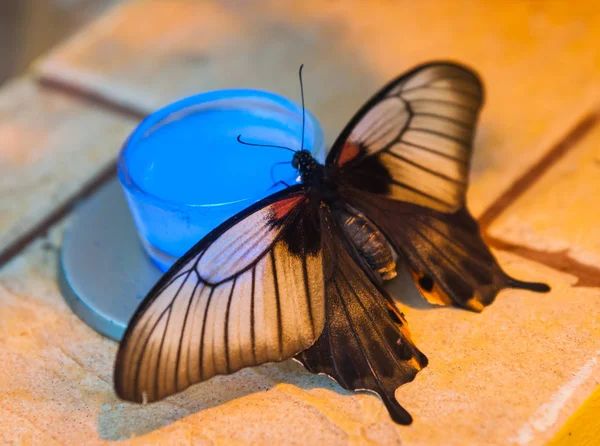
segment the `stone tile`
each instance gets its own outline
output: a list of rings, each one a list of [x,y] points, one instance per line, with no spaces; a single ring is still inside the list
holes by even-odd
[[[266,365],[211,380],[163,402],[145,407],[122,403],[114,395],[111,382],[116,345],[93,332],[74,315],[62,300],[56,281],[56,259],[62,227],[56,228],[0,270],[0,442],[94,444],[130,438],[131,444],[221,443],[440,444],[545,444],[600,382],[600,289],[573,287],[574,277],[499,251],[500,261],[514,276],[551,282],[553,292],[543,295],[507,290],[480,315],[452,309],[432,309],[421,301],[405,276],[392,283],[419,347],[430,357],[430,365],[410,384],[399,389],[396,396],[416,418],[413,427],[395,426],[377,397],[346,392],[326,377],[310,375],[294,362]],[[330,140],[364,99],[388,78],[417,63],[434,58],[455,58],[478,67],[488,86],[488,99],[478,137],[469,202],[477,215],[596,105],[598,94],[597,13],[582,3],[524,3],[488,2],[461,8],[452,2],[371,5],[355,2],[266,3],[245,8],[238,2],[190,2],[182,0],[135,0],[120,7],[38,65],[38,75],[55,78],[135,109],[150,110],[183,95],[214,88],[239,87],[265,88],[297,98],[296,69],[304,61],[308,104],[324,124]],[[0,93],[0,211],[0,249],[35,224],[111,160],[134,122],[38,87],[25,78]],[[531,239],[569,250],[579,261],[596,262],[593,217],[576,224],[573,215],[594,208],[588,184],[593,184],[592,142],[572,152],[554,168],[563,170],[573,155],[581,173],[552,175],[553,169],[492,227],[492,235],[528,245]],[[512,239],[502,227],[511,215],[536,231],[517,231]],[[554,185],[563,184],[576,192],[574,202]],[[536,221],[539,211],[556,226]],[[530,214],[527,199],[542,203]],[[558,199],[562,214],[553,213],[552,200]]]
[[[10,82],[0,92],[0,251],[26,233],[63,203],[93,177],[112,163],[121,145],[135,124],[132,119],[109,113],[102,109],[40,87],[28,77]]]
[[[474,213],[479,216],[489,205],[585,115],[599,95],[600,51],[595,43],[600,39],[600,17],[593,2],[457,2],[452,1],[418,2],[358,1],[326,2],[311,0],[300,2],[192,2],[184,0],[137,0],[121,5],[35,66],[39,75],[77,86],[133,108],[150,111],[182,96],[218,88],[263,88],[298,99],[297,67],[304,62],[307,105],[321,121],[331,142],[355,110],[384,82],[416,64],[433,59],[454,59],[471,65],[481,72],[487,86],[487,100],[476,141],[469,204]]]
[[[548,257],[562,253],[578,262],[597,269],[596,286],[600,284],[600,125],[598,124],[573,148],[538,180],[536,184],[507,209],[489,229],[490,234],[505,241],[549,253]]]
[[[0,386],[0,440],[43,443],[92,444],[131,438],[126,444],[307,444],[394,444],[413,445],[444,444],[545,444],[600,380],[600,364],[585,365],[599,353],[600,322],[592,310],[600,305],[600,290],[569,287],[570,277],[501,252],[501,263],[515,276],[550,281],[554,291],[545,295],[514,291],[502,293],[497,302],[481,314],[449,309],[432,309],[415,298],[416,290],[402,278],[391,285],[400,297],[414,336],[422,350],[429,355],[430,364],[414,382],[397,390],[397,397],[413,414],[416,422],[410,427],[394,426],[380,400],[372,395],[347,393],[327,377],[311,375],[292,361],[249,369],[195,386],[158,404],[142,406],[119,402],[112,390],[112,368],[117,345],[92,331],[71,312],[61,297],[55,280],[56,258],[63,226],[51,230],[47,240],[38,240],[0,271]]]

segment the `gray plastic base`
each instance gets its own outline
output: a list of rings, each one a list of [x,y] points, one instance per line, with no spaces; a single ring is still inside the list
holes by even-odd
[[[102,334],[114,340],[120,340],[129,320],[145,295],[163,274],[149,259],[143,250],[132,218],[118,181],[115,179],[103,187],[76,210],[73,221],[65,236],[61,251],[59,281],[63,295],[75,313],[90,326]]]

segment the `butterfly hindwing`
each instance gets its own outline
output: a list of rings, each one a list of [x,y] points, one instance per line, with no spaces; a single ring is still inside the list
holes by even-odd
[[[309,207],[306,191],[303,186],[294,186],[263,200],[224,223],[203,239],[170,269],[150,292],[130,322],[120,346],[115,369],[115,389],[122,399],[139,402],[158,400],[218,374],[228,374],[245,367],[287,359],[307,348],[319,337],[324,325],[324,279],[320,228],[310,227],[320,220]]]
[[[384,195],[391,198],[447,212],[453,212],[464,206],[472,148],[472,143],[478,114],[483,102],[483,87],[477,75],[467,68],[453,63],[439,62],[420,66],[391,82],[373,97],[354,117],[335,142],[328,156],[327,164],[337,166],[343,180],[357,188]]]
[[[427,365],[427,359],[416,347],[412,341],[403,315],[393,306],[391,298],[379,284],[368,266],[346,236],[338,223],[327,215],[329,222],[322,233],[327,237],[324,250],[329,251],[328,257],[333,258],[333,276],[326,284],[326,323],[321,335],[316,343],[296,357],[312,373],[324,373],[334,378],[342,387],[352,390],[368,390],[378,393],[395,421],[402,424],[411,424],[411,416],[397,401],[394,395],[397,387],[413,380],[418,371]]]
[[[406,262],[421,293],[429,302],[442,305],[453,305],[479,312],[486,306],[492,303],[499,291],[511,287],[543,292],[549,290],[546,284],[524,282],[514,279],[504,272],[480,236],[477,223],[464,208],[452,214],[448,214],[409,203],[404,203],[353,189],[343,191],[342,195],[352,205],[364,211],[383,233],[397,252],[401,253]]]

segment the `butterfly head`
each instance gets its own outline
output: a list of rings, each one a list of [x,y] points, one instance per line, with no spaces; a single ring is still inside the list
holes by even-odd
[[[293,157],[291,163],[294,168],[297,169],[304,184],[316,184],[321,178],[323,173],[322,170],[322,166],[313,157],[310,151],[302,149],[296,152]]]
[[[308,150],[303,149],[296,152],[293,157],[291,162],[293,167],[296,169],[298,169],[301,174],[307,173],[312,170],[318,164],[311,154]]]

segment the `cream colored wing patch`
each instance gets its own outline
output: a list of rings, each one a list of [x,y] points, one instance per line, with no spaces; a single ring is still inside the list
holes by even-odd
[[[364,170],[365,165],[359,162],[369,156],[375,156],[387,170],[387,190],[385,194],[391,198],[416,204],[445,212],[453,212],[464,206],[474,133],[479,111],[483,103],[483,88],[477,75],[465,67],[450,63],[434,63],[419,67],[391,82],[368,102],[334,144],[329,162],[336,162],[342,169],[347,166],[349,182],[359,188],[370,187],[359,183],[367,180],[353,180],[353,167]],[[373,170],[372,175],[381,176],[381,172]]]
[[[284,234],[287,224],[301,232],[302,219],[295,218],[303,212],[304,194],[295,194],[260,208],[231,224],[225,223],[223,230],[195,246],[196,255],[188,255],[150,293],[132,320],[120,347],[115,372],[115,388],[121,398],[137,402],[158,400],[219,374],[229,374],[244,367],[284,360],[309,347],[319,337],[324,325],[324,282],[321,250],[307,245],[321,242],[308,239],[292,250]]]

